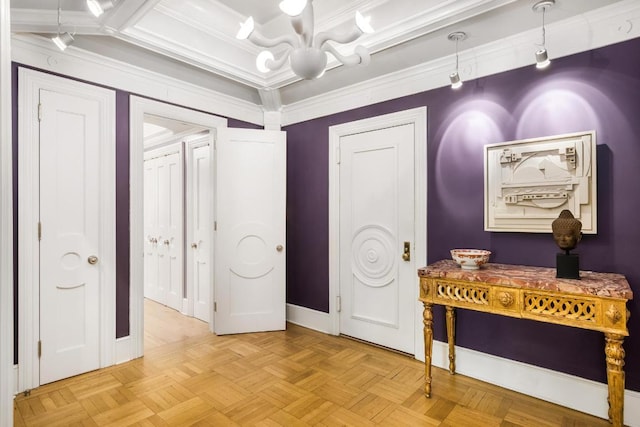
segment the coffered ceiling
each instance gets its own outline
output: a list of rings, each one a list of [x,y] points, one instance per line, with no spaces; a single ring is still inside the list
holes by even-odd
[[[453,31],[465,31],[469,37],[459,44],[462,51],[540,27],[542,17],[531,9],[535,0],[314,0],[316,31],[347,29],[351,24],[356,10],[371,18],[375,33],[365,35],[350,45],[336,47],[343,53],[350,53],[357,44],[365,45],[373,55],[368,66],[345,67],[330,57],[327,74],[316,80],[301,80],[286,66],[275,72],[264,74],[255,69],[255,57],[261,49],[246,40],[237,40],[235,36],[241,23],[250,15],[254,17],[256,25],[265,36],[276,36],[293,31],[287,16],[280,12],[278,0],[115,0],[115,6],[97,19],[88,11],[85,0],[61,0],[61,29],[75,34],[74,47],[184,80],[256,104],[270,104],[271,108],[298,102],[312,96],[342,88],[453,54],[455,46],[446,36]],[[57,31],[58,0],[11,0],[12,32],[36,34],[48,38]],[[555,5],[546,14],[547,24],[581,15],[622,0],[557,0]],[[531,39],[532,52],[540,41]]]

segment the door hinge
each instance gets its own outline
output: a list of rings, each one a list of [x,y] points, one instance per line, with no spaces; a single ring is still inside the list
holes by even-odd
[[[214,231],[217,231],[217,221],[214,221]]]
[[[336,163],[339,164],[341,163],[341,151],[339,145],[336,149]]]
[[[37,229],[38,236],[38,240],[40,241],[42,236],[42,226],[41,222],[38,222]]]
[[[214,302],[214,312],[217,312],[217,302]]]
[[[41,121],[42,117],[42,105],[40,102],[38,105],[38,112],[37,110],[38,117],[38,121]]]
[[[42,352],[42,343],[40,339],[38,342],[38,358],[41,358]]]
[[[341,312],[341,297],[339,296],[337,296],[337,312]]]

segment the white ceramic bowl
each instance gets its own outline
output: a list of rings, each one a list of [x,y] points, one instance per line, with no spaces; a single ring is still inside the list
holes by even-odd
[[[491,254],[491,252],[487,250],[471,249],[453,249],[450,251],[452,257],[454,261],[459,264],[462,269],[469,270],[475,270],[479,269],[481,265],[487,263]]]

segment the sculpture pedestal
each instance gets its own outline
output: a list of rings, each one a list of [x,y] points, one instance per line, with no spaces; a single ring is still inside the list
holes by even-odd
[[[579,254],[570,254],[558,253],[556,257],[556,278],[580,279],[579,270]]]

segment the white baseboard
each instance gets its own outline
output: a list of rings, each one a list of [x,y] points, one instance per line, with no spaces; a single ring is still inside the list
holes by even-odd
[[[460,347],[456,347],[456,372],[460,374],[493,384],[566,407],[605,419],[608,419],[607,385],[571,375],[491,355]],[[624,418],[625,426],[640,427],[640,393],[626,389],[625,393]],[[434,366],[447,369],[449,364],[447,343],[434,340],[432,362]],[[433,383],[432,387],[437,389],[437,383]]]
[[[571,375],[495,356],[456,346],[456,373],[486,382],[605,419],[608,418],[607,385]],[[287,321],[311,329],[330,334],[330,315],[326,313],[287,303]],[[640,392],[625,390],[624,420],[625,424],[631,427],[640,427]],[[448,370],[448,344],[438,341],[433,341],[432,365]],[[418,359],[424,361],[424,354],[418,354]],[[438,387],[437,382],[432,385],[434,389]]]
[[[182,308],[180,312],[182,315],[193,317],[193,313],[190,313],[189,306],[189,302],[188,298],[183,298],[182,303]]]
[[[131,340],[129,335],[124,337],[118,338],[116,340],[116,353],[115,364],[120,364],[132,360],[131,353],[132,355],[131,348]]]
[[[323,312],[295,305],[291,304],[286,304],[286,320],[291,323],[325,333],[330,334],[331,329],[330,324],[330,318],[328,313]]]
[[[13,388],[12,388],[14,397],[19,392],[18,389],[18,366],[19,365],[15,364],[13,366]]]

